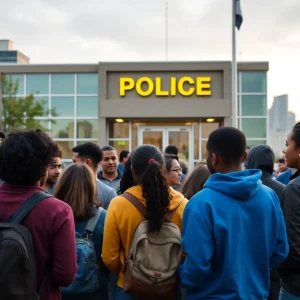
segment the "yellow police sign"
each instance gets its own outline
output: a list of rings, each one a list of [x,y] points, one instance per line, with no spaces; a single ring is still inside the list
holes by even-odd
[[[162,89],[162,80],[160,77],[156,77],[154,80],[148,77],[142,77],[136,80],[130,77],[124,77],[120,78],[120,96],[124,97],[128,91],[135,90],[138,95],[145,97],[152,95],[154,93],[156,97],[161,97],[174,96],[179,95],[187,97],[192,95],[201,96],[211,96],[211,77],[198,77],[194,78],[185,76],[179,79],[175,77],[170,77],[170,87],[167,91]]]

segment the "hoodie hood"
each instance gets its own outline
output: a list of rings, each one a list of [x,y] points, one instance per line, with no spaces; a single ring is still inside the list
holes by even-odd
[[[249,169],[258,169],[262,170],[263,173],[267,173],[271,175],[273,174],[274,165],[275,157],[273,150],[268,146],[264,145],[258,145],[249,150],[246,162],[246,168]]]
[[[247,200],[251,198],[257,191],[262,184],[261,180],[262,172],[259,170],[244,170],[246,171],[234,172],[225,174],[217,173],[212,175],[207,181],[204,188],[208,188],[238,200]]]

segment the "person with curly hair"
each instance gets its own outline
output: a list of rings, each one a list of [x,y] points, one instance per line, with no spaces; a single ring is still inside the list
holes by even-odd
[[[37,204],[27,216],[22,223],[29,231],[32,237],[33,249],[35,255],[36,267],[36,286],[38,289],[44,282],[44,287],[40,299],[43,300],[57,300],[61,299],[61,295],[59,287],[69,285],[73,282],[77,269],[76,258],[74,217],[70,206],[54,197],[50,196]],[[12,215],[19,209],[22,204],[34,194],[38,192],[44,192],[43,186],[47,180],[48,170],[55,148],[55,143],[49,136],[39,129],[34,130],[18,130],[11,132],[0,146],[0,179],[4,181],[0,188],[0,218],[1,222],[7,222]],[[1,287],[1,294],[4,292]],[[44,281],[44,277],[49,279]]]

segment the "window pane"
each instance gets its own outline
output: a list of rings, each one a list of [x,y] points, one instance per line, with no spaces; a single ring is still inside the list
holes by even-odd
[[[110,122],[109,123],[109,138],[129,138],[129,122],[118,123],[113,121],[112,121]]]
[[[266,93],[266,72],[242,72],[242,93]]]
[[[243,118],[242,121],[242,130],[248,139],[249,138],[266,138],[266,119],[264,118]]]
[[[80,117],[98,117],[98,97],[77,97],[77,116]]]
[[[98,74],[78,74],[77,77],[77,94],[98,94]]]
[[[201,125],[202,138],[208,138],[211,132],[219,128],[220,127],[219,123],[210,123],[202,122]]]
[[[70,117],[74,116],[74,97],[51,97],[51,109],[55,109],[55,116],[62,117]]]
[[[72,155],[73,155],[72,149],[74,146],[74,142],[72,141],[57,141],[58,144],[62,147],[63,151],[63,159],[72,159]]]
[[[74,74],[52,74],[51,79],[51,90],[52,94],[74,94]]]
[[[53,122],[51,126],[52,128],[52,134],[51,134],[53,138],[74,138],[74,121],[72,120],[53,120],[54,124]]]
[[[77,138],[98,138],[98,120],[77,120]]]
[[[194,159],[197,160],[199,159],[199,123],[196,122],[193,124],[194,128]]]
[[[13,75],[8,75],[9,77],[9,81],[10,79],[13,83],[18,85],[17,94],[22,94],[23,96],[24,92],[24,75],[20,74],[11,74]]]
[[[245,116],[266,116],[267,112],[267,103],[266,96],[254,95],[243,95],[242,98],[242,115]]]
[[[200,160],[205,160],[206,158],[206,151],[207,141],[202,141],[201,144],[201,148],[202,158],[201,156]]]
[[[49,135],[50,134],[49,127],[49,120],[35,120],[35,123],[39,124],[35,127],[41,129],[46,133]]]
[[[75,144],[79,145],[87,143],[87,142],[86,140],[77,140],[77,143]],[[96,140],[89,140],[88,142],[92,142],[93,143],[97,144],[98,142],[98,140],[94,139]]]
[[[132,151],[132,150],[137,148],[138,146],[138,121],[133,121],[131,127],[131,132],[132,146],[131,144],[132,148],[132,149],[129,150]]]
[[[33,94],[49,94],[49,75],[47,74],[28,74],[26,78],[26,93],[28,94],[32,93]]]
[[[247,146],[249,146],[251,148],[257,145],[266,145],[267,143],[267,141],[265,140],[247,140]]]
[[[115,148],[116,149],[118,154],[123,150],[125,150],[129,151],[129,141],[127,140],[123,140],[125,141],[109,141],[109,145]]]
[[[42,104],[43,108],[44,111],[43,116],[48,116],[49,106],[49,97],[45,96],[47,97],[41,97],[39,96],[37,97],[38,96],[34,97],[34,102],[40,102]]]

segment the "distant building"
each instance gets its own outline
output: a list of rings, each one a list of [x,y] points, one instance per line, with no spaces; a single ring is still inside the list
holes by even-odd
[[[279,156],[283,155],[282,151],[283,151],[285,144],[286,139],[288,134],[296,122],[296,115],[292,112],[288,112],[288,106],[289,102],[288,95],[279,95],[281,96],[274,97],[274,101],[272,106],[269,110],[269,144],[274,151],[275,155]]]
[[[13,50],[13,42],[9,40],[0,40],[0,64],[6,63],[15,64],[13,63],[22,64],[28,64],[30,63],[30,59],[27,56],[20,52],[16,50]]]

